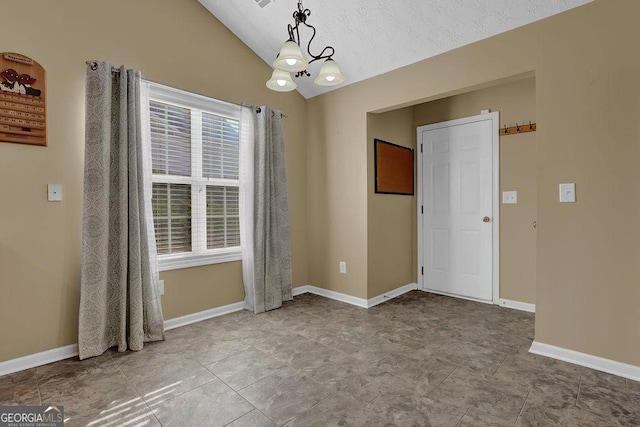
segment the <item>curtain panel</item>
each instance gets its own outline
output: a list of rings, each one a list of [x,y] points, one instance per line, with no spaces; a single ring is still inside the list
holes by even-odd
[[[243,276],[245,291],[245,306],[256,314],[281,307],[283,301],[292,300],[291,254],[285,157],[281,113],[264,106],[256,110],[247,108],[243,115],[243,121],[247,126],[244,131],[248,134],[245,140],[250,142],[242,147],[240,164],[241,170],[240,186],[241,210],[241,236]]]
[[[148,152],[142,141],[140,109],[140,71],[121,69],[113,70],[110,63],[93,61],[87,65],[86,98],[86,120],[81,288],[79,318],[79,347],[80,359],[100,355],[110,347],[117,346],[119,351],[142,349],[144,342],[164,340],[163,318],[157,284],[158,277],[153,226],[148,220],[151,210],[150,178],[152,173],[148,167]]]

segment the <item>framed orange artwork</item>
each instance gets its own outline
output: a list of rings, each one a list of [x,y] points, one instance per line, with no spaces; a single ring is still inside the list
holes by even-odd
[[[46,104],[45,69],[35,61],[21,54],[5,52],[0,54],[0,142],[19,143],[40,146],[47,146],[46,131]]]
[[[375,193],[391,194],[410,195],[414,195],[414,150],[409,148],[398,145],[378,139],[374,139],[375,185]]]

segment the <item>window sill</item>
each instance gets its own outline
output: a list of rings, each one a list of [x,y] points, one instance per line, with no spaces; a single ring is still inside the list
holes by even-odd
[[[232,250],[218,251],[214,253],[196,254],[189,254],[167,255],[158,257],[158,265],[159,271],[166,271],[194,267],[242,260],[242,256],[240,248],[233,248]]]

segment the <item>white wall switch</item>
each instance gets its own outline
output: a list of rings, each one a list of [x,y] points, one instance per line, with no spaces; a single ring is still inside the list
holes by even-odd
[[[164,280],[158,280],[158,290],[160,295],[164,295],[165,291]]]
[[[62,201],[63,199],[62,184],[48,184],[48,201]]]
[[[561,203],[572,203],[576,202],[576,198],[575,183],[560,183],[559,186],[559,198]]]
[[[339,269],[340,273],[345,274],[346,274],[346,262],[340,262],[339,265]]]
[[[502,194],[502,203],[505,204],[517,204],[517,191],[504,191]]]

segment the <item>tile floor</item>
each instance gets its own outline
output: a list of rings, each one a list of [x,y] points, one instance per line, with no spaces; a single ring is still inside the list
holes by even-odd
[[[66,425],[111,426],[355,426],[640,426],[640,383],[534,355],[528,353],[534,331],[532,314],[415,291],[367,310],[308,294],[300,296],[279,310],[256,316],[247,312],[239,312],[169,331],[165,342],[149,344],[138,353],[108,352],[102,356],[81,362],[70,359],[0,378],[0,404],[62,404],[68,419]]]

